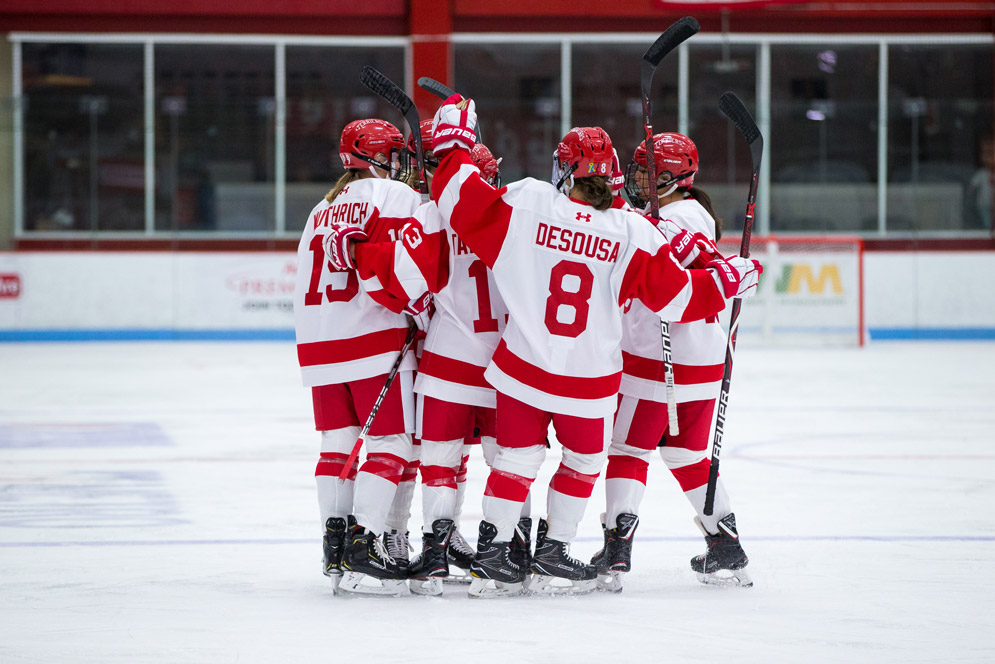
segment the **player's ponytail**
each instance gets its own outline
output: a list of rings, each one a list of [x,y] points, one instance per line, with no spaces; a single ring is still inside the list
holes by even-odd
[[[331,190],[325,196],[326,202],[331,203],[347,185],[363,177],[364,171],[357,169],[348,169],[339,179]]]
[[[698,202],[714,220],[715,226],[715,239],[716,243],[720,239],[722,231],[722,219],[716,215],[709,195],[702,189],[696,186],[692,186],[687,189],[686,193]]]
[[[606,210],[612,207],[613,197],[608,177],[584,177],[575,179],[574,184],[574,189],[579,191],[582,199],[589,203],[597,210]]]

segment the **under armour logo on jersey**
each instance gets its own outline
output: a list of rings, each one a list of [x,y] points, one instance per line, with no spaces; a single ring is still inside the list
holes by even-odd
[[[580,221],[590,222],[591,220],[591,215],[589,214],[584,214],[580,212],[577,212],[576,217],[577,220]]]
[[[340,192],[340,194],[345,194],[348,192],[349,188],[349,186],[345,186]]]

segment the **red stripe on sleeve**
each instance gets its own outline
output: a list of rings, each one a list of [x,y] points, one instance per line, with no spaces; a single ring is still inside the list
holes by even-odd
[[[457,201],[453,209],[449,222],[456,233],[487,266],[492,268],[499,254],[509,227],[512,208],[500,198],[506,189],[496,189],[485,182],[476,170],[460,185]],[[449,183],[458,173],[461,166],[468,164],[476,168],[467,153],[454,148],[444,156],[433,178],[433,198],[441,195]]]

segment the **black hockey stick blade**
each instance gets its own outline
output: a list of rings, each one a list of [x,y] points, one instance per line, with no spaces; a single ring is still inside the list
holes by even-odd
[[[368,88],[400,111],[409,125],[415,148],[420,190],[424,200],[427,200],[428,190],[424,170],[424,153],[422,144],[418,111],[410,97],[396,84],[376,69],[370,66],[364,66],[361,71],[360,80]]]
[[[700,25],[697,20],[689,16],[680,19],[670,26],[650,47],[644,54],[643,59],[655,68],[669,52],[700,31]]]
[[[407,115],[409,109],[413,107],[413,102],[403,90],[378,70],[370,66],[364,66],[361,71],[360,81],[368,88],[396,108],[403,114]]]
[[[420,77],[417,82],[421,88],[435,95],[441,99],[446,100],[457,92],[451,88],[436,80],[429,77]],[[478,120],[478,124],[475,128],[477,143],[483,143]]]
[[[719,100],[719,110],[729,118],[748,142],[751,152],[754,170],[758,172],[763,150],[763,137],[754,119],[740,99],[733,92],[725,92]]]
[[[455,94],[456,94],[455,90],[430,77],[420,77],[416,83],[423,89],[431,93],[444,100]]]

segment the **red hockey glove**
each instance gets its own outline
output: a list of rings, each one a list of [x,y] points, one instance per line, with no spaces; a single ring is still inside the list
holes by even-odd
[[[620,196],[624,187],[625,179],[624,174],[621,170],[617,152],[613,146],[613,151],[612,172],[609,180],[613,197],[614,196]]]
[[[323,239],[322,244],[326,256],[336,270],[343,271],[355,268],[355,262],[350,250],[350,242],[365,241],[369,238],[360,227],[342,224],[336,224],[331,226]]]
[[[475,130],[477,119],[473,99],[465,99],[457,94],[448,98],[438,110],[435,115],[433,123],[432,148],[433,154],[437,156],[453,148],[462,149],[468,151],[472,149],[476,142],[476,135]]]
[[[684,268],[701,268],[706,266],[709,262],[722,257],[716,246],[704,235],[700,233],[692,234],[686,230],[681,230],[670,242],[673,253]]]
[[[756,260],[734,256],[729,258],[712,260],[706,266],[721,291],[726,299],[751,297],[756,294],[760,275],[763,271],[761,264]]]
[[[403,311],[412,317],[416,325],[421,332],[426,332],[428,327],[429,321],[434,310],[432,294],[427,291],[420,296],[410,301]]]

